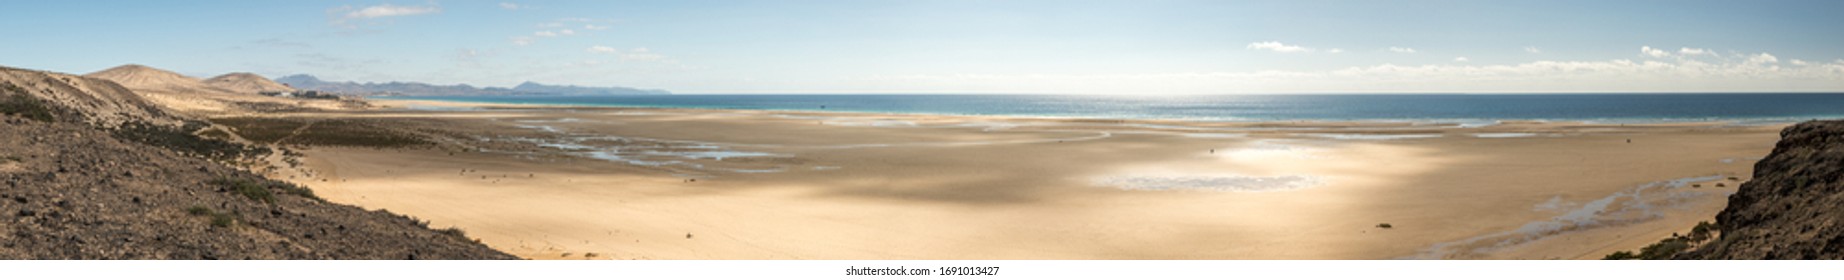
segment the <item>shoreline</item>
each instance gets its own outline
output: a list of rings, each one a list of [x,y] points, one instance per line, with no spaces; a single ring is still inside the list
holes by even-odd
[[[1719,123],[1632,125],[1509,121],[1486,127],[1436,126],[1410,123],[1332,122],[1239,123],[1129,120],[1056,119],[737,110],[519,106],[536,110],[413,111],[379,110],[266,115],[295,119],[347,119],[381,121],[384,127],[459,135],[434,148],[302,147],[308,161],[300,181],[333,201],[418,216],[441,226],[459,226],[495,248],[533,259],[582,259],[590,251],[605,259],[1412,259],[1432,246],[1513,231],[1648,183],[1711,174],[1747,177],[1750,162],[1770,149],[1779,126],[1732,126]],[[1488,245],[1485,254],[1444,254],[1435,258],[1591,259],[1615,250],[1630,250],[1712,217],[1733,186],[1683,189],[1706,194],[1688,200],[1659,202],[1661,217],[1588,216],[1607,225],[1548,233],[1510,247]],[[392,100],[385,103],[508,107],[503,104]],[[1622,201],[1602,210],[1620,213]],[[875,221],[908,221],[889,226]]]
[[[844,114],[904,116],[984,117],[989,118],[1106,121],[1162,121],[1200,123],[1246,123],[1250,124],[1304,122],[1353,123],[1452,124],[1456,126],[1467,127],[1483,122],[1523,122],[1568,123],[1595,125],[1645,125],[1702,124],[1706,123],[1747,126],[1785,126],[1809,120],[1844,118],[1844,116],[1829,116],[1805,119],[1794,119],[1782,117],[1736,118],[1438,118],[1420,119],[1380,118],[1313,118],[1291,119],[1242,119],[1126,117],[1078,116],[1011,114],[962,114],[938,112],[897,112],[755,108],[724,108],[616,105],[527,103],[502,103],[483,101],[462,101],[410,98],[364,99],[374,104],[425,104],[437,107],[451,107],[475,110],[488,110],[496,108],[608,109],[742,111],[804,114]],[[392,107],[396,109],[417,110],[412,108]]]

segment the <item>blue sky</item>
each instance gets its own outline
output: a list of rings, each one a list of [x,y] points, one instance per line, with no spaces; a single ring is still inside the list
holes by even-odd
[[[1170,94],[1333,92],[1609,92],[1844,91],[1844,1],[913,1],[35,1],[7,4],[0,65],[83,74],[130,62],[206,77],[239,70],[266,75],[311,74],[330,80],[392,81],[509,86],[525,81],[598,86],[620,85],[696,93],[1067,93]]]

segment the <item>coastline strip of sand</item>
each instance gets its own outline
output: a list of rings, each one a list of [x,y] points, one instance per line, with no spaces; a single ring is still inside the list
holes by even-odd
[[[269,172],[269,176],[304,183],[329,200],[417,216],[440,226],[456,226],[493,247],[532,259],[1359,259],[1442,258],[1584,259],[1636,248],[1711,218],[1751,170],[1750,163],[1771,151],[1779,127],[1689,123],[1633,125],[1509,121],[1490,126],[1355,122],[1204,123],[1149,120],[1105,120],[684,109],[592,108],[392,100],[377,103],[400,108],[437,106],[454,110],[392,110],[283,114],[297,120],[349,119],[433,139],[430,146],[380,148],[297,145],[307,164]]]

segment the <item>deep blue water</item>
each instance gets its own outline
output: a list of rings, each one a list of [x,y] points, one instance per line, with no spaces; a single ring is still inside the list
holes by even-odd
[[[498,103],[638,107],[827,111],[924,114],[983,115],[1244,121],[1273,120],[1391,120],[1414,121],[1491,120],[1577,120],[1611,122],[1644,122],[1717,120],[1759,122],[1794,121],[1844,117],[1844,94],[1773,94],[1751,93],[1747,94],[1425,94],[1403,95],[1253,95],[1163,96],[1029,95],[698,95],[614,96],[396,97],[390,98]]]

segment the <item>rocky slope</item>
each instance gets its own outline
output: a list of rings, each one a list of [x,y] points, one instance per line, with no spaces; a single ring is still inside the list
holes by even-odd
[[[204,84],[242,94],[257,94],[263,92],[291,92],[296,90],[288,86],[271,80],[256,74],[243,72],[222,75],[205,80]]]
[[[57,110],[62,116],[52,116],[53,118],[105,127],[116,127],[131,121],[143,121],[156,124],[171,125],[178,123],[178,119],[130,90],[110,81],[58,73],[0,67],[0,100],[26,102],[35,100],[70,110]]]
[[[1782,138],[1770,155],[1756,163],[1753,179],[1741,185],[1737,193],[1731,196],[1727,208],[1718,214],[1717,221],[1721,234],[1720,238],[1677,257],[1693,259],[1844,259],[1844,121],[1811,121],[1789,127],[1782,131]]]
[[[314,197],[312,191],[219,164],[254,150],[232,143],[201,138],[188,133],[203,123],[165,114],[123,87],[109,81],[36,71],[0,68],[0,259],[508,259],[515,258],[467,239],[459,230],[431,230],[424,223],[408,217],[326,202]],[[171,121],[173,125],[152,124],[156,121]]]
[[[132,142],[124,142],[86,126],[64,123],[47,123],[0,115],[0,182],[0,250],[0,259],[509,259],[513,257],[455,235],[428,229],[415,220],[386,212],[376,212],[320,201],[302,189],[200,159]]]

